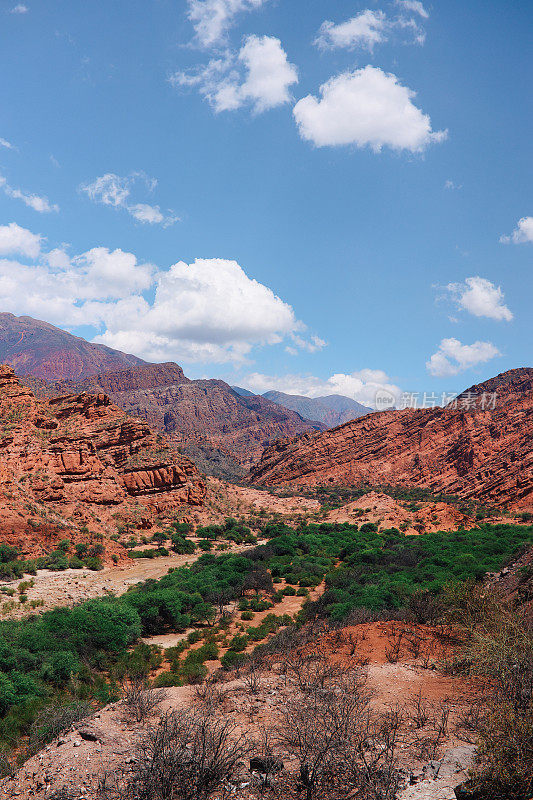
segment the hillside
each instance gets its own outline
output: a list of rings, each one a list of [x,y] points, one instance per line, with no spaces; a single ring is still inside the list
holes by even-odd
[[[279,441],[266,449],[260,461],[251,472],[251,483],[268,485],[332,483],[350,485],[361,483],[417,486],[501,506],[508,504],[516,508],[530,508],[533,504],[533,369],[516,369],[469,389],[454,405],[423,410],[387,411],[370,415],[327,431]]]
[[[9,313],[0,313],[0,363],[10,364],[20,376],[29,375],[46,380],[79,379],[102,372],[121,369],[145,363],[139,358],[102,345],[91,343],[43,321],[26,316],[17,317]]]
[[[176,363],[145,365],[122,371],[102,374],[80,381],[58,382],[46,387],[45,391],[50,394],[85,391],[106,393],[121,408],[129,414],[140,418],[162,431],[184,452],[190,454],[204,471],[225,477],[243,477],[246,471],[270,442],[278,438],[323,429],[323,425],[304,420],[297,414],[262,397],[254,395],[242,397],[221,380],[189,380]]]
[[[312,398],[304,396],[287,394],[275,391],[270,391],[263,394],[262,396],[286,408],[296,412],[306,419],[319,421],[328,427],[334,427],[372,412],[372,409],[359,403],[351,398],[340,395],[331,395]]]
[[[62,540],[78,541],[116,532],[120,522],[134,521],[138,526],[149,528],[158,514],[174,516],[179,509],[201,505],[205,492],[205,485],[195,465],[189,460],[171,449],[161,435],[153,433],[145,422],[129,417],[104,394],[70,394],[51,399],[40,399],[20,383],[10,366],[0,366],[0,527],[3,543],[17,548],[24,554],[42,554],[51,550]]]

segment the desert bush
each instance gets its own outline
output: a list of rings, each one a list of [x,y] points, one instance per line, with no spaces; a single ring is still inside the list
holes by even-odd
[[[37,716],[30,729],[29,744],[31,750],[38,750],[69,729],[71,725],[93,714],[93,708],[87,702],[76,701],[65,705],[50,705],[43,708]]]
[[[486,691],[484,708],[471,715],[468,722],[477,735],[478,743],[476,763],[472,777],[466,786],[485,793],[495,800],[527,800],[533,794],[533,626],[530,618],[520,611],[488,597],[465,649],[473,672],[489,679],[488,690],[492,685],[492,693]]]
[[[172,712],[164,715],[156,726],[149,729],[138,745],[133,769],[130,774],[116,780],[103,779],[99,793],[101,798],[127,800],[207,800],[230,780],[237,764],[247,754],[248,746],[244,738],[236,734],[232,723],[203,714],[196,714],[184,711],[180,713]]]
[[[380,714],[369,710],[368,697],[359,684],[347,686],[341,681],[324,691],[298,696],[287,704],[279,729],[279,738],[297,761],[300,770],[294,781],[303,788],[307,800],[325,800],[353,796],[367,800],[392,800],[396,795],[399,783],[396,754],[401,718],[398,713]]]
[[[122,683],[123,704],[124,718],[129,721],[137,723],[145,722],[153,713],[163,700],[165,695],[163,688],[154,689],[149,687],[145,678],[138,674],[135,674],[124,679]]]

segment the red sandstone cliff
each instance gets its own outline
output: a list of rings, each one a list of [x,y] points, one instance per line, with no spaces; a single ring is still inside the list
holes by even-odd
[[[66,538],[77,540],[80,527],[86,526],[93,532],[114,532],[120,519],[149,527],[156,514],[173,514],[180,508],[202,504],[206,486],[193,462],[172,450],[162,436],[153,432],[145,422],[128,416],[104,394],[78,394],[38,400],[31,390],[20,384],[11,367],[0,365],[0,540],[19,546],[25,551],[44,547],[43,542]]]
[[[94,376],[81,381],[58,382],[43,388],[48,394],[77,391],[104,392],[109,395],[115,404],[130,414],[143,419],[166,434],[175,445],[186,448],[193,443],[216,450],[226,455],[242,467],[247,468],[258,459],[266,446],[277,438],[296,435],[308,431],[323,430],[326,426],[302,419],[298,414],[260,396],[240,396],[222,380],[191,380],[185,377],[180,366],[172,363],[142,365],[126,370]]]
[[[297,438],[279,440],[265,450],[259,463],[252,469],[250,480],[256,484],[272,485],[295,484],[308,485],[330,482],[353,485],[363,481],[372,485],[401,485],[428,488],[434,492],[454,494],[492,504],[524,508],[533,507],[533,369],[517,369],[502,374],[485,383],[472,387],[461,395],[456,407],[381,412],[366,416],[322,433],[306,434]],[[496,395],[495,408],[490,408],[494,391]],[[485,391],[485,409],[480,401]]]

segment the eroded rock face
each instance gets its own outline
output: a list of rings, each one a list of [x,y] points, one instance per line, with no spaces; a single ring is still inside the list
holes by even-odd
[[[104,391],[117,405],[128,413],[146,420],[148,424],[164,432],[175,445],[185,447],[192,442],[203,443],[231,456],[242,467],[249,468],[260,456],[266,446],[279,437],[293,436],[308,431],[323,430],[326,426],[302,419],[298,414],[260,396],[241,397],[222,380],[191,380],[185,377],[180,366],[171,363],[140,366],[127,370],[99,375],[82,381],[59,382],[43,388],[45,394],[86,391],[93,393]]]
[[[93,530],[112,530],[113,519],[133,517],[140,524],[156,514],[202,504],[206,487],[194,463],[171,449],[162,436],[152,431],[146,422],[132,418],[112,403],[105,394],[78,394],[38,400],[31,390],[20,384],[11,367],[0,365],[0,539],[25,548],[28,539],[54,538],[54,531],[62,538],[69,538],[69,526],[90,524]]]
[[[278,441],[265,450],[260,461],[250,474],[252,483],[270,485],[296,484],[309,485],[329,482],[342,484],[399,485],[424,487],[438,493],[454,494],[492,504],[526,509],[533,506],[533,369],[520,369],[507,372],[462,394],[456,407],[380,412],[358,419],[328,431]],[[495,408],[489,396],[484,408],[471,400],[482,397],[484,391],[488,396],[496,392]]]

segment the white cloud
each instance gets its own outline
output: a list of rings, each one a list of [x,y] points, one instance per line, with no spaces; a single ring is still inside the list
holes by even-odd
[[[359,147],[369,146],[378,153],[384,146],[397,150],[421,152],[431,143],[443,141],[448,133],[444,131],[432,131],[430,118],[412,103],[415,92],[400,84],[396,76],[371,66],[334,76],[320,87],[320,100],[310,94],[295,105],[293,112],[301,137],[311,142],[318,147],[354,144]]]
[[[462,189],[462,184],[457,184],[453,181],[449,179],[445,181],[444,188],[450,190],[458,190]]]
[[[162,224],[164,228],[175,223],[179,218],[171,214],[165,216],[158,205],[152,205],[144,203],[138,203],[130,204],[129,200],[134,184],[138,181],[145,183],[148,191],[153,191],[157,185],[157,181],[146,176],[142,173],[135,173],[124,178],[113,173],[106,173],[105,175],[97,177],[92,183],[82,184],[79,188],[94,202],[111,207],[124,209],[134,218],[142,223],[155,224]]]
[[[375,44],[385,41],[388,24],[387,18],[384,12],[380,10],[374,11],[366,9],[347,21],[337,24],[330,21],[324,21],[321,26],[315,43],[324,48],[345,48],[352,49],[358,47],[365,47],[371,51]]]
[[[190,264],[179,262],[166,271],[138,261],[132,253],[98,247],[72,257],[62,246],[41,254],[39,261],[32,265],[5,258],[0,260],[0,306],[3,310],[44,319],[58,325],[73,328],[84,324],[95,328],[95,340],[152,360],[242,362],[255,346],[280,344],[286,338],[297,348],[313,351],[324,345],[321,339],[304,335],[305,327],[296,317],[292,308],[266,286],[249,277],[237,262],[221,259],[198,259]],[[0,228],[0,255],[19,254],[31,258],[39,256],[41,238],[13,223]]]
[[[294,346],[289,345],[284,349],[291,355],[296,355],[298,352],[298,348],[307,352],[312,353],[316,352],[327,346],[327,342],[321,338],[315,335],[311,336],[309,340],[306,340],[296,334],[292,334],[291,338],[293,342]]]
[[[442,340],[436,353],[434,353],[426,364],[427,370],[435,377],[447,377],[456,375],[469,369],[479,364],[484,363],[501,354],[497,348],[490,342],[477,341],[470,345],[464,345],[454,337]]]
[[[42,237],[13,222],[7,225],[0,226],[0,255],[8,255],[17,254],[34,260],[39,254],[41,246]]]
[[[59,207],[55,204],[50,204],[49,200],[44,196],[40,196],[36,194],[29,194],[21,191],[20,189],[12,187],[3,176],[0,176],[0,185],[8,197],[21,200],[27,206],[40,213],[59,212]]]
[[[10,11],[10,13],[15,14],[24,14],[28,12],[29,10],[27,6],[23,4],[16,4]]]
[[[516,228],[511,235],[502,235],[500,238],[500,242],[505,243],[513,243],[517,244],[522,243],[529,243],[533,242],[533,217],[531,216],[521,218],[518,222]]]
[[[395,0],[395,4],[406,11],[414,12],[418,14],[425,19],[429,18],[429,14],[423,5],[419,0]]]
[[[386,373],[381,370],[363,369],[349,374],[337,373],[325,379],[310,375],[294,374],[288,374],[281,376],[253,373],[239,379],[241,385],[258,394],[271,390],[310,397],[316,397],[333,394],[344,395],[372,408],[376,407],[376,393],[381,392],[390,393],[399,403],[402,392],[399,387],[393,383]]]
[[[3,138],[0,137],[0,146],[5,148],[7,149],[14,150],[16,149],[14,145],[7,140]]]
[[[156,277],[154,302],[125,319],[122,313],[119,317],[107,316],[107,333],[96,340],[123,349],[128,342],[130,352],[134,344],[137,353],[142,346],[144,355],[158,358],[167,357],[178,349],[182,358],[190,358],[195,352],[204,360],[241,360],[251,349],[253,344],[277,344],[303,326],[296,319],[292,308],[261,283],[249,278],[237,262],[220,259],[198,259],[190,265],[180,261],[172,266],[168,272],[159,272]]]
[[[188,0],[188,17],[193,24],[198,42],[205,47],[211,47],[221,42],[225,37],[229,28],[233,25],[235,17],[240,13],[258,9],[268,0]]]
[[[400,40],[409,43],[423,44],[425,40],[425,32],[417,20],[413,17],[407,17],[402,14],[395,16],[389,16],[382,10],[365,9],[346,21],[337,23],[327,20],[322,23],[314,43],[322,49],[333,49],[344,48],[349,49],[364,48],[372,52],[376,44],[386,43],[393,34],[408,34],[406,39],[404,35]],[[414,9],[402,6],[405,11],[414,11]]]
[[[215,59],[195,70],[175,73],[169,79],[174,87],[196,87],[217,112],[237,109],[249,104],[255,113],[260,113],[291,101],[290,87],[299,81],[296,67],[290,63],[279,39],[273,37],[252,35],[247,37],[244,44],[237,56],[227,51],[222,58]]]
[[[514,318],[509,308],[504,303],[504,294],[501,288],[496,286],[489,280],[477,276],[466,278],[463,283],[450,283],[446,287],[456,302],[459,308],[468,312],[477,317],[487,317],[499,321],[503,320],[510,321]]]

